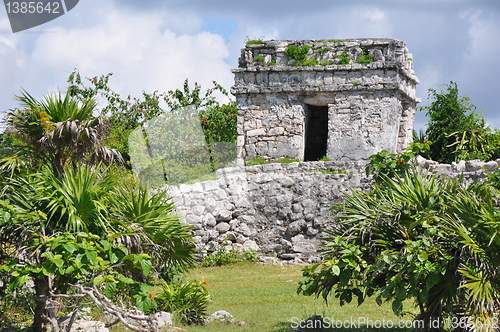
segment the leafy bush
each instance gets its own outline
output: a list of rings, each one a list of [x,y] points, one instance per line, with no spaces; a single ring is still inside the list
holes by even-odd
[[[365,168],[366,176],[373,175],[373,180],[376,182],[384,182],[386,177],[391,178],[404,176],[412,166],[408,163],[417,155],[429,150],[429,144],[425,141],[422,143],[412,143],[400,154],[394,154],[384,150],[376,154],[370,156],[370,161]]]
[[[356,62],[357,63],[369,63],[373,62],[373,56],[367,52],[366,51],[362,51],[362,55],[361,56]]]
[[[170,285],[164,285],[160,294],[154,296],[154,298],[160,311],[166,311],[178,316],[183,323],[190,325],[194,324],[199,325],[203,325],[207,317],[207,309],[210,302],[210,296],[204,286],[203,286],[206,281],[198,282],[193,281],[191,282],[181,282]]]
[[[290,45],[286,48],[285,53],[285,55],[290,59],[298,61],[303,61],[307,59],[307,54],[311,48],[311,47],[306,45],[301,47],[297,47],[296,45]]]
[[[403,301],[414,300],[421,313],[414,319],[426,323],[425,331],[430,331],[429,323],[443,322],[444,317],[461,320],[465,318],[478,325],[490,324],[498,318],[497,309],[500,303],[500,289],[498,285],[500,240],[497,235],[500,224],[498,213],[498,197],[488,184],[474,184],[468,187],[450,178],[408,172],[401,178],[392,180],[388,178],[370,192],[353,191],[346,195],[346,202],[333,208],[341,212],[336,218],[338,227],[329,232],[330,236],[326,245],[322,263],[311,265],[303,269],[304,280],[300,284],[298,293],[320,296],[327,300],[332,294],[342,305],[356,299],[359,306],[367,297],[375,297],[379,304],[385,301],[391,302],[394,313],[401,316],[404,312]]]
[[[433,100],[429,106],[421,108],[429,118],[425,135],[426,139],[431,142],[430,157],[434,160],[444,163],[449,163],[454,161],[474,159],[490,160],[500,157],[500,133],[496,130],[492,130],[487,126],[484,118],[481,113],[476,112],[476,107],[470,103],[470,98],[459,96],[458,88],[456,82],[450,82],[446,87],[446,91],[438,92],[433,89],[429,89],[429,98]]]
[[[345,65],[349,64],[351,60],[345,51],[340,55],[340,61],[337,63],[340,65]]]

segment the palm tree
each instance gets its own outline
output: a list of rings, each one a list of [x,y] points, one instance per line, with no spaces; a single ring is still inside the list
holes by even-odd
[[[135,188],[128,194],[120,185],[115,176],[99,166],[90,166],[78,164],[76,168],[70,167],[59,177],[54,174],[51,168],[45,167],[38,172],[22,176],[7,178],[0,198],[6,201],[16,210],[18,215],[27,215],[22,221],[0,224],[0,251],[0,256],[21,258],[28,263],[38,264],[44,259],[33,241],[39,234],[50,237],[62,233],[90,233],[106,238],[112,237],[126,245],[130,252],[151,254],[156,260],[158,270],[177,271],[192,265],[195,260],[195,249],[189,227],[180,223],[174,212],[174,205],[165,198],[164,193],[152,195],[148,191]],[[58,303],[50,296],[64,289],[62,281],[47,276],[43,278],[34,278],[36,295],[35,317],[33,331],[45,331],[49,328],[48,317],[48,303]],[[131,269],[132,276],[141,277],[136,270]],[[40,216],[35,221],[32,216]]]
[[[70,164],[74,165],[79,162],[88,162],[94,164],[98,162],[104,162],[123,161],[119,151],[105,147],[102,142],[106,137],[107,127],[105,122],[102,118],[93,116],[97,106],[95,99],[86,99],[79,101],[67,93],[63,97],[60,93],[47,95],[39,101],[24,90],[17,98],[22,107],[10,111],[7,115],[7,132],[18,138],[24,145],[18,147],[17,153],[10,157],[4,159],[4,168],[13,169],[27,163],[31,166],[36,165],[47,164],[51,166],[55,174],[60,175],[64,172],[65,167]]]

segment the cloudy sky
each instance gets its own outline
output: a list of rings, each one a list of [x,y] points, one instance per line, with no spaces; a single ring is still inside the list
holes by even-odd
[[[80,0],[79,4],[67,14],[45,24],[22,32],[12,33],[5,8],[0,8],[0,112],[17,106],[14,96],[24,89],[39,98],[45,93],[65,89],[68,76],[76,66],[83,76],[91,77],[112,72],[111,88],[122,95],[140,96],[141,92],[164,91],[181,87],[186,78],[209,88],[213,79],[228,89],[233,83],[231,68],[237,67],[237,59],[246,39],[336,39],[380,37],[404,40],[412,54],[416,73],[420,80],[418,94],[422,101],[421,106],[428,105],[427,92],[430,87],[439,90],[450,81],[456,81],[461,95],[468,95],[479,110],[483,110],[489,125],[500,128],[500,108],[496,102],[500,89],[496,80],[500,75],[500,32],[500,0],[352,0],[348,1],[328,0],[255,0],[251,1],[219,0]],[[416,129],[423,128],[427,119],[422,114],[417,114]]]

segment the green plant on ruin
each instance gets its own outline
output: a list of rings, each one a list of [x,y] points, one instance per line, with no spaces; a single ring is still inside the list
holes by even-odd
[[[319,159],[317,160],[320,161],[331,161],[331,159],[326,156],[324,156]]]
[[[329,40],[330,42],[337,43],[341,43],[344,41],[342,40]]]
[[[264,44],[263,40],[259,39],[255,39],[251,40],[247,40],[246,42],[246,45],[257,45]]]
[[[249,166],[257,165],[268,164],[269,162],[263,157],[255,157],[251,159],[247,161],[246,160],[246,165]]]
[[[260,62],[265,60],[265,56],[263,55],[258,55],[253,57],[253,62]]]
[[[345,65],[349,64],[351,60],[347,54],[347,53],[345,50],[340,56],[340,60],[338,64],[341,65]]]
[[[270,61],[269,66],[273,66],[277,65],[277,63],[275,59],[274,59]]]
[[[362,51],[361,57],[355,62],[358,63],[369,63],[373,62],[373,56],[366,51]]]
[[[296,62],[299,62],[307,60],[307,54],[311,48],[311,47],[306,45],[301,47],[297,47],[296,45],[290,45],[285,49],[285,54],[288,58],[292,60],[296,60]]]
[[[351,83],[355,86],[359,85],[359,82],[357,81],[355,81]]]
[[[300,160],[299,159],[295,159],[288,157],[284,157],[280,159],[279,158],[279,163],[285,164],[284,163],[300,162]]]
[[[321,62],[321,65],[324,66],[328,66],[333,64],[334,63],[330,60],[328,60]]]

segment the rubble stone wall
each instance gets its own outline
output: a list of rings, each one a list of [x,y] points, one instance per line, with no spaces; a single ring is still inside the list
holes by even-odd
[[[325,231],[335,226],[330,208],[343,200],[343,193],[352,189],[365,190],[369,188],[369,180],[364,175],[364,162],[295,162],[287,164],[277,163],[253,166],[228,168],[219,170],[217,179],[188,185],[169,186],[169,194],[177,204],[182,220],[193,227],[199,249],[203,251],[214,251],[224,244],[236,249],[246,250],[251,249],[267,255],[275,255],[281,259],[305,261],[314,261],[319,259],[318,249]],[[422,168],[432,172],[456,178],[461,176],[469,183],[477,179],[484,178],[486,174],[499,166],[500,160],[491,162],[471,161],[448,164],[441,164],[418,157],[417,164]]]

